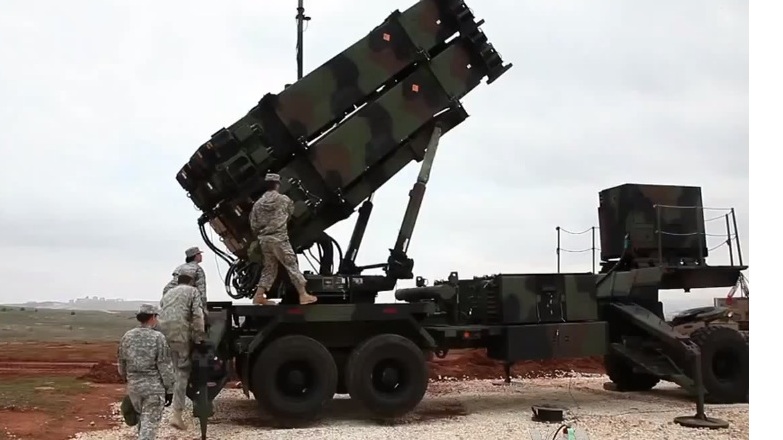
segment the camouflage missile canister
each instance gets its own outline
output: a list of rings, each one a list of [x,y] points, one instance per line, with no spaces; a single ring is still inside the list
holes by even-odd
[[[464,5],[462,1],[453,2],[430,0],[422,0],[404,12],[395,11],[385,21],[356,43],[307,75],[295,84],[275,96],[264,97],[272,102],[275,114],[294,138],[309,141],[364,103],[381,87],[396,79],[403,70],[418,61],[423,61],[444,42],[458,31],[459,19],[450,15],[448,10],[438,6],[451,3]]]
[[[478,84],[484,72],[477,68],[474,74],[470,69],[470,57],[465,46],[458,41],[428,63],[424,63],[408,76],[315,144],[311,150],[313,164],[330,189],[340,189],[348,187],[368,169],[389,154],[438,113],[446,108]]]
[[[363,38],[278,94],[267,94],[243,117],[227,128],[222,128],[200,147],[177,175],[177,180],[230,251],[239,258],[246,258],[254,239],[247,219],[253,203],[263,192],[263,176],[270,171],[281,175],[281,190],[296,203],[289,229],[292,245],[298,251],[308,248],[327,228],[349,216],[359,204],[409,163],[421,160],[435,122],[440,123],[443,135],[468,118],[459,101],[487,76],[489,84],[509,69],[489,42],[465,3],[460,0],[421,0],[403,12],[396,11]]]
[[[601,259],[605,261],[618,258],[623,254],[625,234],[629,235],[632,249],[636,258],[647,258],[657,262],[660,254],[663,261],[671,263],[680,259],[685,259],[703,262],[709,254],[705,244],[705,229],[701,191],[701,187],[625,184],[599,192],[599,213],[601,248]]]
[[[229,193],[242,187],[251,177],[255,177],[257,166],[267,160],[269,156],[258,121],[248,115],[233,124],[228,129],[223,128],[214,134],[210,140],[201,146],[177,175],[177,179],[182,187],[188,191],[195,205],[203,211],[210,210]]]
[[[357,206],[408,164],[413,161],[419,162],[423,159],[430,137],[432,126],[436,123],[440,125],[442,129],[441,137],[445,136],[446,133],[464,121],[468,116],[462,107],[454,107],[438,115],[411,137],[409,141],[403,144],[356,180],[345,192],[345,199],[350,205]]]

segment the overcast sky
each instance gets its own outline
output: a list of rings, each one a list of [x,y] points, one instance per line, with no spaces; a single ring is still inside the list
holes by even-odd
[[[0,153],[0,302],[70,299],[87,295],[156,300],[189,245],[203,247],[195,222],[199,214],[175,179],[176,171],[211,134],[242,116],[267,92],[279,92],[285,83],[295,81],[295,1],[117,1],[5,0],[0,20]],[[409,251],[416,262],[415,272],[430,279],[445,278],[452,269],[466,277],[501,272],[555,272],[556,225],[575,231],[597,225],[598,191],[628,182],[702,186],[705,206],[736,208],[745,261],[750,262],[748,224],[748,2],[737,0],[623,0],[523,1],[468,1],[493,45],[514,68],[493,85],[482,84],[462,101],[471,117],[442,140],[421,215]],[[309,0],[305,6],[312,19],[305,33],[305,72],[310,71],[362,37],[394,10],[410,7],[412,0]],[[418,165],[412,163],[376,194],[375,208],[359,258],[360,263],[384,262],[396,236]],[[208,252],[203,262],[211,300],[227,299],[221,283],[227,267]],[[590,253],[563,255],[563,271],[590,271]],[[590,248],[590,236],[564,237],[563,248]],[[350,219],[329,231],[345,244],[354,222]],[[709,259],[711,264],[728,263],[725,246]],[[711,222],[708,232],[724,233],[723,222]],[[690,293],[706,303],[716,292]]]

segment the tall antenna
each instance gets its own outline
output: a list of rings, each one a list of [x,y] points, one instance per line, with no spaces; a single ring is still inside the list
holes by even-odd
[[[304,21],[309,21],[310,17],[304,15],[304,9],[303,0],[298,0],[297,14],[296,18],[297,22],[297,81],[303,77],[303,33],[304,29],[303,27]]]

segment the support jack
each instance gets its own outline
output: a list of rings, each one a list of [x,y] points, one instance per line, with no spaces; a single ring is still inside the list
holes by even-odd
[[[522,385],[522,382],[512,382],[511,377],[511,368],[514,364],[511,362],[505,362],[503,366],[504,368],[504,380],[501,382],[493,382],[493,385],[499,386]]]
[[[724,429],[729,427],[729,423],[724,420],[706,416],[705,411],[704,389],[702,379],[701,358],[701,354],[697,353],[693,357],[695,377],[695,381],[697,388],[697,403],[696,414],[692,416],[680,416],[675,418],[674,422],[684,427],[695,428]]]

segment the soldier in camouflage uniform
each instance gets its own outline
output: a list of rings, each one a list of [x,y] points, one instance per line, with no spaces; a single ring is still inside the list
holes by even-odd
[[[194,285],[198,273],[190,266],[184,265],[180,269],[177,281],[178,285],[167,292],[161,300],[161,308],[159,329],[164,334],[169,345],[176,378],[174,387],[173,410],[171,425],[180,429],[185,428],[182,416],[186,395],[186,389],[191,369],[190,355],[192,348],[199,348],[205,339],[205,325],[201,293]]]
[[[134,409],[139,415],[138,440],[155,440],[164,407],[171,405],[174,382],[174,375],[168,346],[164,335],[152,328],[156,324],[158,313],[153,305],[143,304],[136,316],[141,325],[126,332],[121,339],[118,348],[118,372],[127,384],[127,393]]]
[[[316,297],[308,294],[306,290],[306,280],[298,268],[298,260],[289,240],[287,226],[289,220],[294,210],[294,203],[289,197],[279,192],[280,184],[280,175],[271,173],[266,175],[265,180],[267,190],[254,204],[249,218],[252,231],[256,234],[263,257],[263,269],[254,298],[253,303],[263,305],[272,304],[266,297],[266,293],[271,287],[278,272],[279,263],[289,272],[291,280],[298,292],[300,304],[309,304],[317,301]]]
[[[195,287],[199,290],[201,297],[201,302],[205,316],[206,316],[206,307],[207,301],[206,290],[205,273],[203,269],[199,264],[202,260],[202,251],[197,247],[190,247],[185,252],[186,258],[185,263],[175,268],[172,274],[172,278],[163,289],[163,296],[165,296],[168,291],[178,285],[178,276],[185,268],[189,268],[195,271]]]

